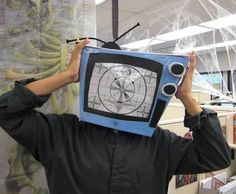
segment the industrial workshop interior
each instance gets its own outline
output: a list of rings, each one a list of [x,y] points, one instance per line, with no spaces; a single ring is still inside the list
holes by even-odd
[[[236,0],[99,0],[1,0],[0,8],[0,194],[61,194],[98,194],[220,194],[236,194],[236,26]],[[191,93],[195,103],[202,110],[211,110],[210,115],[217,115],[221,131],[210,136],[222,136],[228,150],[230,163],[219,170],[208,170],[202,173],[178,174],[173,173],[166,183],[156,183],[166,188],[162,190],[156,189],[154,181],[163,181],[162,174],[154,173],[152,182],[145,174],[145,166],[138,167],[134,176],[128,177],[128,172],[121,170],[121,178],[114,184],[118,184],[117,188],[112,187],[113,165],[107,166],[110,180],[109,193],[94,189],[104,187],[100,183],[108,177],[102,171],[89,169],[87,173],[91,173],[91,178],[81,181],[76,177],[78,169],[68,166],[74,181],[68,188],[68,193],[62,178],[67,179],[62,172],[57,175],[61,182],[50,189],[53,177],[47,174],[57,165],[63,165],[59,158],[62,154],[57,150],[58,156],[51,156],[50,169],[38,162],[40,153],[47,153],[47,150],[31,154],[33,149],[28,150],[30,137],[26,133],[26,142],[22,143],[20,131],[16,128],[20,124],[25,125],[26,120],[16,121],[33,108],[32,114],[53,115],[76,115],[79,121],[89,126],[101,126],[117,136],[137,136],[148,141],[147,146],[151,146],[149,140],[155,137],[160,128],[169,130],[189,142],[199,141],[196,147],[209,138],[201,139],[193,133],[200,133],[197,129],[202,113],[198,114],[198,123],[193,124],[193,131],[183,122],[190,115],[178,96],[178,88],[185,81],[195,55],[196,65],[192,79]],[[41,80],[55,79],[68,70],[71,66],[76,48],[81,49],[80,62],[79,80],[57,87],[47,100],[38,100],[46,97],[43,93],[40,98],[26,87]],[[89,137],[89,142],[78,148],[71,147],[73,154],[82,150],[86,153],[101,145],[92,144],[97,141]],[[101,163],[85,154],[79,157],[85,158],[98,169],[102,168],[107,156],[98,156]],[[218,147],[209,148],[205,146],[205,151],[210,157]],[[149,151],[141,150],[138,157],[143,160]],[[28,86],[22,86],[23,80],[34,78]],[[86,42],[87,37],[90,42],[82,50],[79,46]],[[123,162],[127,162],[133,155],[127,154]],[[164,149],[159,151],[162,156],[169,154]],[[146,184],[142,191],[133,189]],[[28,101],[40,104],[34,107]],[[72,193],[72,187],[79,190]],[[39,128],[36,121],[30,120]],[[150,156],[150,162],[156,153]],[[201,153],[197,153],[201,162]],[[86,134],[91,134],[92,127]],[[32,144],[39,144],[35,139]],[[37,129],[31,128],[37,134]],[[217,159],[211,163],[218,163]],[[135,181],[140,185],[133,185]],[[166,165],[170,163],[166,159]],[[77,164],[77,160],[71,163]],[[16,127],[13,123],[18,122]],[[2,113],[6,108],[7,112]]]

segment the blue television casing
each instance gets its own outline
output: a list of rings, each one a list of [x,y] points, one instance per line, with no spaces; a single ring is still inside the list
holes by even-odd
[[[91,123],[118,130],[151,137],[161,117],[171,98],[175,93],[186,71],[189,61],[189,56],[184,56],[157,54],[109,49],[93,47],[88,46],[83,49],[81,57],[80,78],[80,120]]]

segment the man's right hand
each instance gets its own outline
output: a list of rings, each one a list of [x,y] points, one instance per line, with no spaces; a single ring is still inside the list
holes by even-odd
[[[68,71],[66,71],[71,78],[71,82],[77,82],[79,79],[79,75],[80,63],[81,53],[84,47],[89,43],[89,39],[86,39],[82,41],[75,45],[75,47],[71,55],[71,57],[68,69],[66,70]]]
[[[78,81],[79,77],[80,59],[82,50],[89,42],[88,38],[75,45],[75,47],[72,53],[68,69],[65,71],[54,75],[50,77],[35,81],[28,84],[25,86],[37,95],[48,95],[68,84]]]

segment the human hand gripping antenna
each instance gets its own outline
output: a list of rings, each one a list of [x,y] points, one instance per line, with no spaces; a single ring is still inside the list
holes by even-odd
[[[128,51],[116,49],[92,47],[88,46],[83,49],[81,56],[80,75],[80,120],[91,123],[122,131],[133,133],[150,137],[154,132],[159,121],[171,98],[176,92],[179,85],[186,71],[189,61],[189,56],[185,56]]]

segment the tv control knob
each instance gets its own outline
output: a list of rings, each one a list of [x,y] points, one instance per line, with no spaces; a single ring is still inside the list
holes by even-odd
[[[185,66],[181,63],[172,63],[169,65],[169,69],[170,73],[176,77],[182,77],[184,74],[186,70]]]
[[[162,93],[166,96],[173,96],[175,94],[177,90],[177,86],[176,85],[171,83],[168,83],[164,85],[162,89]]]

